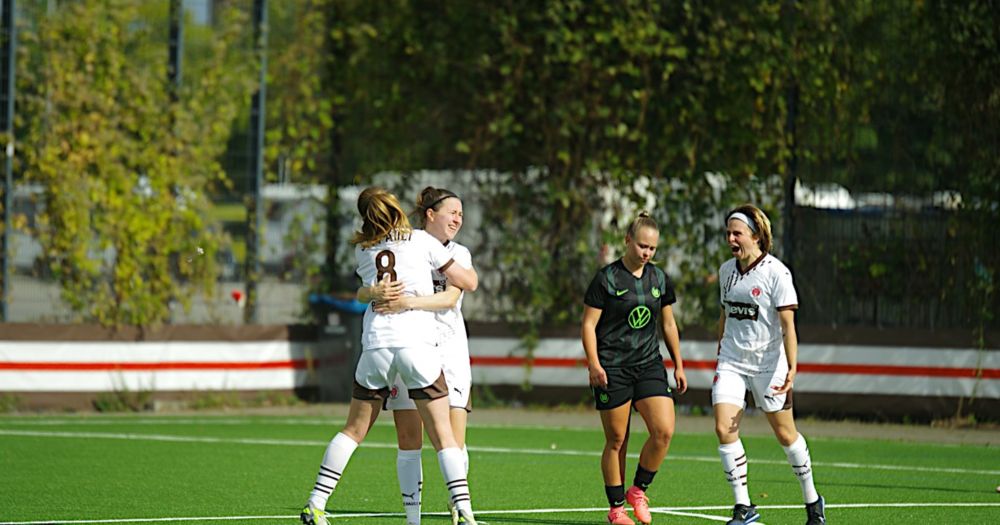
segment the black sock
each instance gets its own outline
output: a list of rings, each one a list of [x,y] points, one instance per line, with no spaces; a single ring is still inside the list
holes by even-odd
[[[606,495],[610,506],[613,507],[620,507],[624,505],[625,501],[625,491],[623,485],[616,486],[605,486]]]
[[[645,469],[640,465],[638,465],[636,471],[633,484],[644,491],[646,491],[652,482],[657,471],[649,471]]]

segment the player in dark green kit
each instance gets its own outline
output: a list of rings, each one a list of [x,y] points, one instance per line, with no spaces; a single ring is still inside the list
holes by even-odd
[[[659,330],[674,363],[677,391],[682,394],[687,388],[677,329],[671,306],[676,300],[672,284],[663,270],[649,263],[658,248],[659,232],[655,221],[644,211],[630,225],[625,237],[626,252],[622,257],[598,271],[586,292],[582,326],[582,339],[588,363],[590,383],[594,390],[596,407],[599,411],[606,439],[601,461],[606,493],[610,507],[608,522],[614,525],[635,525],[624,511],[624,502],[628,501],[636,518],[645,525],[651,522],[646,491],[666,455],[675,427],[674,404],[657,336]],[[628,434],[630,411],[633,405],[641,415],[650,434],[642,449],[633,484],[626,493],[624,485],[625,446]]]

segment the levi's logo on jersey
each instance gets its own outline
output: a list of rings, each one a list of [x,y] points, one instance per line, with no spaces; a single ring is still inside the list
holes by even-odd
[[[735,302],[736,301],[725,301],[728,307],[728,313],[729,317],[739,320],[749,320],[756,321],[758,317],[759,306],[755,304]]]

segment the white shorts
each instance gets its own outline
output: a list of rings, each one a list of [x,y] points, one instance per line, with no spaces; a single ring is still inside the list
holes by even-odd
[[[442,375],[442,366],[439,353],[436,348],[430,345],[413,347],[392,347],[368,349],[362,352],[355,373],[355,381],[363,387],[372,390],[391,388],[397,378],[406,389],[419,389],[428,387]]]
[[[467,344],[461,343],[445,344],[440,347],[449,396],[449,405],[453,408],[464,409],[471,412],[471,368]],[[397,378],[385,403],[385,410],[412,410],[417,407],[408,394],[408,389],[404,387],[403,383]]]
[[[712,389],[712,405],[724,403],[745,408],[745,391],[750,390],[754,398],[756,406],[766,413],[778,412],[787,408],[786,401],[790,402],[791,391],[785,394],[775,395],[772,387],[779,387],[784,384],[788,369],[787,361],[779,360],[777,367],[774,371],[755,374],[749,374],[730,366],[723,360],[718,363]]]

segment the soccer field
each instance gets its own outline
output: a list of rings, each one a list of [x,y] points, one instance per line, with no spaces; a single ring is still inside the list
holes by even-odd
[[[294,523],[312,485],[326,445],[343,420],[338,418],[296,415],[91,415],[0,416],[0,525],[56,523]],[[884,439],[835,438],[808,435],[817,486],[826,499],[828,522],[837,524],[940,523],[1000,523],[1000,449],[995,441],[988,445],[956,445]],[[470,484],[478,519],[488,524],[553,524],[604,523],[607,509],[598,464],[602,438],[596,414],[591,424],[579,426],[482,424],[472,413],[469,435],[471,461]],[[649,493],[655,523],[702,524],[727,521],[732,495],[722,474],[713,433],[686,431],[684,415],[679,417],[679,431]],[[331,523],[404,524],[395,471],[396,446],[390,418],[384,415],[354,456],[330,503]],[[773,436],[744,436],[750,462],[750,490],[766,524],[788,524],[805,522],[799,486]],[[446,494],[432,448],[424,451],[424,523],[447,524]],[[630,444],[629,480],[645,433],[635,428]]]

